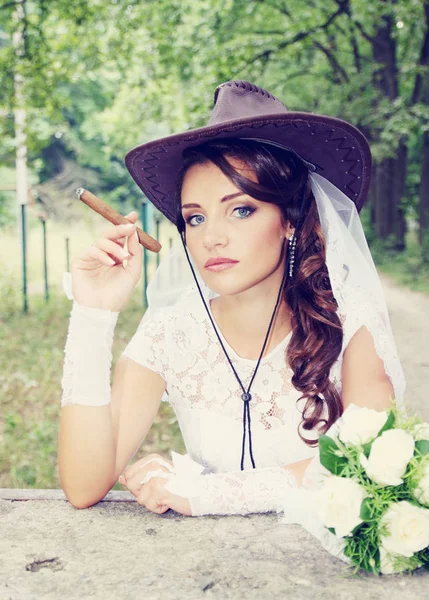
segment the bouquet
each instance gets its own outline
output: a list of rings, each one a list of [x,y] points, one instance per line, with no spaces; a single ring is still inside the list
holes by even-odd
[[[324,547],[355,567],[355,573],[361,569],[376,574],[387,574],[411,571],[422,566],[429,569],[429,425],[417,416],[410,416],[392,404],[392,408],[381,412],[351,404],[327,433],[319,437],[319,458],[322,475],[317,492],[316,510],[313,497],[312,508],[316,511],[320,526],[317,535]],[[307,529],[315,533],[314,521]]]

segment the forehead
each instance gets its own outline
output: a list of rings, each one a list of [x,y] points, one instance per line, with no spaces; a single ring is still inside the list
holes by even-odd
[[[187,171],[184,177],[181,191],[182,203],[184,199],[196,195],[200,195],[203,189],[205,197],[216,196],[220,198],[223,195],[241,191],[222,171],[220,168],[210,161],[205,163],[192,165]],[[256,175],[253,169],[246,163],[237,159],[227,158],[228,162],[242,175],[250,180],[257,181]]]

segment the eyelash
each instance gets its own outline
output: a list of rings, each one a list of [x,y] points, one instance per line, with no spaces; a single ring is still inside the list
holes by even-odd
[[[247,215],[243,217],[239,217],[239,218],[244,219],[249,217],[255,212],[256,208],[249,206],[240,206],[235,208],[234,211],[244,209],[250,212]],[[185,219],[185,223],[190,225],[192,227],[196,227],[197,225],[191,223],[191,220],[195,217],[200,216],[202,215],[191,215]]]

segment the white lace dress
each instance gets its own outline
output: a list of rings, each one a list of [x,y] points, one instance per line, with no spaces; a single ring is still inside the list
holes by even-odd
[[[222,349],[198,292],[194,289],[186,292],[174,306],[165,308],[147,322],[142,322],[122,354],[159,374],[167,384],[163,399],[171,404],[177,417],[188,454],[194,460],[204,466],[207,472],[226,472],[240,470],[243,432],[243,410],[242,391]],[[262,360],[251,388],[250,414],[251,418],[252,448],[256,468],[282,466],[318,455],[318,448],[309,446],[297,435],[305,400],[297,402],[301,394],[291,383],[292,373],[285,360],[285,354],[292,332]],[[341,354],[332,367],[330,377],[341,393],[341,367],[344,351],[351,338],[364,321],[357,313],[350,312],[347,316],[339,314],[344,334]],[[222,341],[246,390],[258,361],[239,357],[229,345],[218,328]],[[244,469],[252,468],[249,452],[247,433]],[[317,434],[305,431],[304,436],[317,440]]]

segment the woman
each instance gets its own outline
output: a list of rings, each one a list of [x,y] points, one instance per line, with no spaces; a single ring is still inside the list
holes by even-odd
[[[148,291],[151,306],[117,364],[110,392],[111,345],[116,321],[140,277],[142,256],[133,225],[111,227],[72,264],[73,302],[64,366],[59,461],[62,487],[73,506],[87,507],[102,499],[118,479],[151,426],[162,398],[170,401],[176,413],[189,455],[201,468],[188,476],[179,474],[180,465],[153,454],[132,464],[119,479],[147,509],[160,514],[171,508],[185,515],[222,514],[279,511],[295,488],[301,486],[317,461],[317,435],[333,427],[350,402],[383,411],[393,398],[402,403],[404,383],[381,287],[357,216],[369,187],[370,155],[366,140],[354,127],[333,117],[290,112],[268,92],[247,82],[230,82],[216,88],[214,113],[206,127],[139,146],[127,155],[126,163],[134,179],[152,201],[178,228],[183,249],[173,248],[161,264]],[[128,240],[128,265],[122,269],[124,241]],[[192,268],[183,272],[184,255]],[[126,217],[135,224],[135,211]]]

